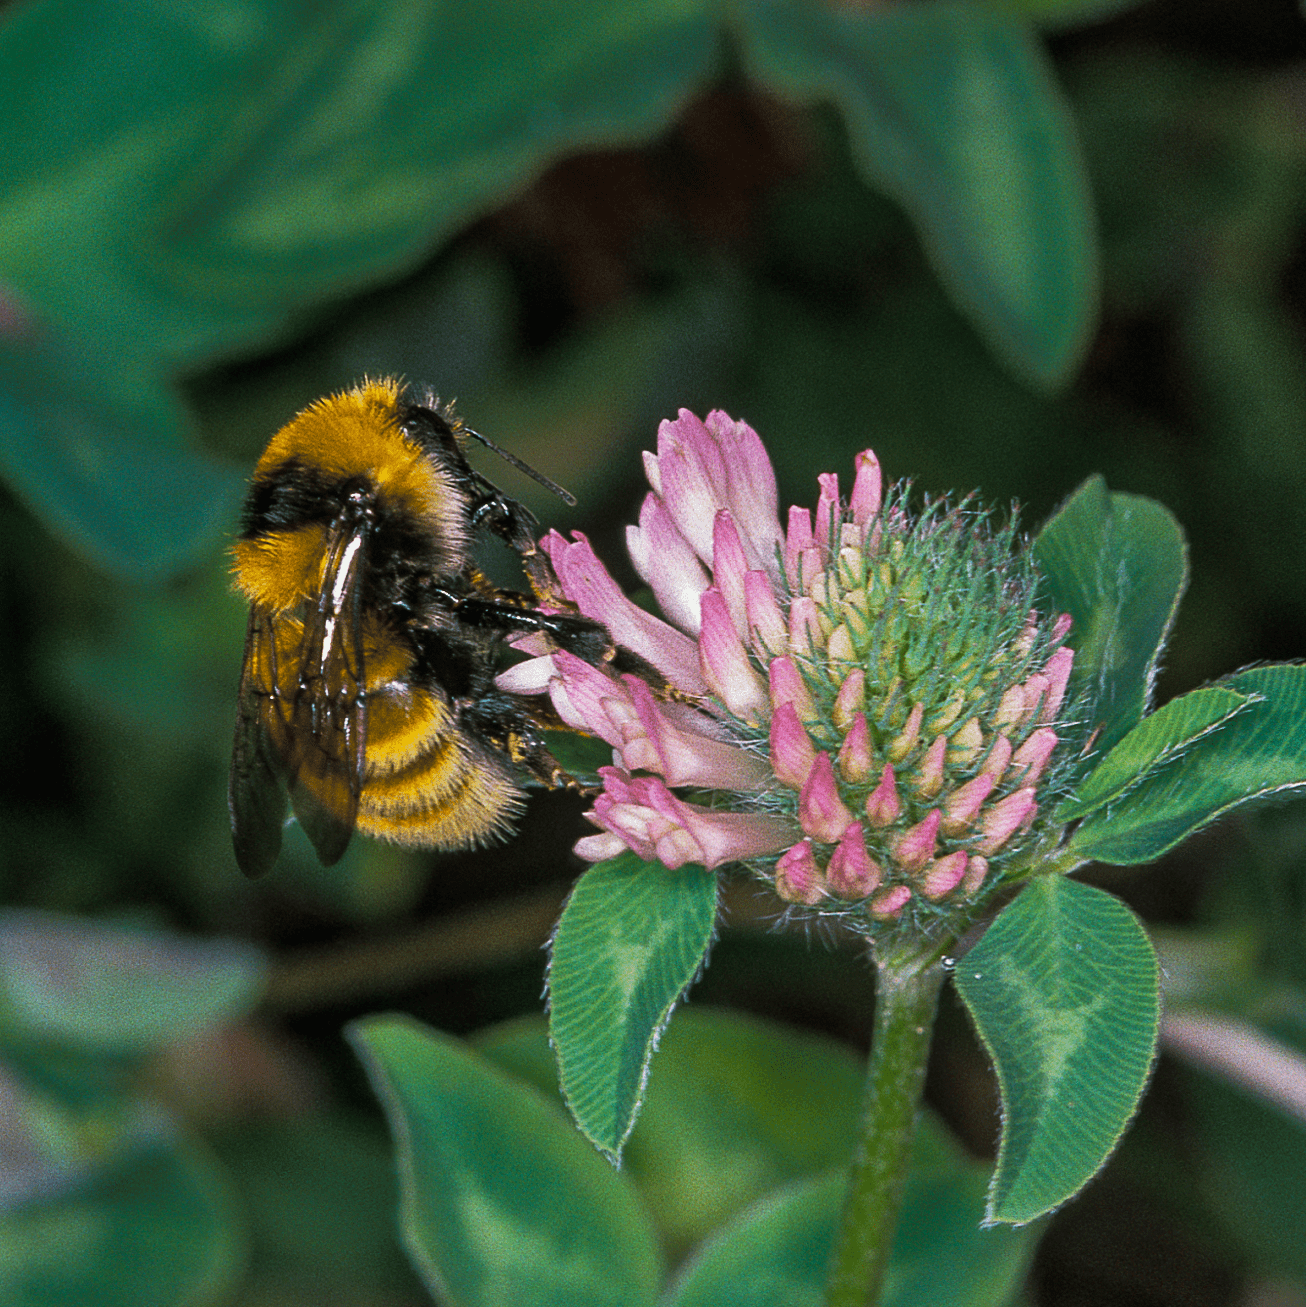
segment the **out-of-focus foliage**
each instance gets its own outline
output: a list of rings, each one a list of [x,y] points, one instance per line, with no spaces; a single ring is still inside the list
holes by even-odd
[[[3,1156],[0,1298],[20,1304],[234,1302],[256,1307],[405,1307],[430,1300],[398,1248],[389,1146],[337,1032],[348,1017],[394,1005],[459,1034],[539,1007],[543,926],[516,962],[477,905],[576,875],[565,848],[584,828],[567,799],[537,804],[522,838],[502,849],[436,860],[357,842],[341,867],[323,873],[296,832],[268,884],[243,884],[230,855],[223,788],[243,625],[220,554],[243,475],[269,433],[307,401],[369,373],[401,372],[457,397],[473,424],[578,493],[570,515],[506,467],[485,469],[552,522],[588,529],[614,558],[657,420],[678,408],[726,407],[763,433],[790,499],[809,498],[813,474],[872,444],[891,476],[1021,503],[1031,529],[1088,476],[1167,505],[1191,538],[1191,587],[1158,682],[1162,701],[1246,662],[1306,653],[1306,358],[1303,354],[1306,28],[1289,5],[1121,6],[1092,0],[895,7],[664,3],[105,6],[37,0],[0,11],[0,466],[14,494],[0,502],[1,884],[8,904],[118,922],[157,944],[184,928],[177,974],[208,977],[194,992],[107,969],[120,927],[77,970],[108,985],[50,1003],[40,1039],[4,988],[0,1105],[17,1146]],[[1029,1283],[1030,1302],[1221,1304],[1273,1273],[1301,1280],[1302,1126],[1263,1091],[1167,1060],[1117,1161],[1051,1223]],[[1218,827],[1151,870],[1091,872],[1160,928],[1173,1010],[1219,1012],[1303,1050],[1304,819],[1289,807],[1245,827]],[[857,956],[732,927],[730,915],[699,994],[864,1039],[870,981]],[[844,1119],[825,1105],[814,1153],[787,1160],[687,1149],[735,1207],[658,1219],[673,1260],[733,1217],[715,1266],[820,1212],[815,1176]],[[945,1016],[930,1094],[975,1151],[995,1144],[994,1084],[961,1022]],[[195,970],[194,935],[238,937],[269,949],[302,1007],[247,1017],[256,985]],[[437,975],[425,922],[452,909],[460,941],[455,975]],[[646,1201],[664,1213],[676,1181],[645,1169]],[[659,1119],[656,1081],[626,1159],[643,1167],[639,1130]],[[169,1026],[175,1011],[217,1026]]]

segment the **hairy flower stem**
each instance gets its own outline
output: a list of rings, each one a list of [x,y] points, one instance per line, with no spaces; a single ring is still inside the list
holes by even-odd
[[[865,1087],[860,1139],[854,1157],[825,1298],[826,1307],[873,1307],[880,1302],[908,1171],[917,1115],[919,1111],[938,1000],[945,973],[936,950],[924,957],[895,951],[878,960],[878,981],[873,1039]]]

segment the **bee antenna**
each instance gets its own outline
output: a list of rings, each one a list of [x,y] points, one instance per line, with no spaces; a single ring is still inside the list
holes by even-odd
[[[572,494],[555,482],[480,433],[464,425],[463,430],[465,434],[474,438],[519,470],[556,495],[570,506],[575,507],[578,501]]]

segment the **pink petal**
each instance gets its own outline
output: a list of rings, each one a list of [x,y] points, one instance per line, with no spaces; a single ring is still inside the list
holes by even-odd
[[[701,421],[686,409],[681,409],[678,420],[662,422],[659,427],[657,461],[663,499],[673,520],[704,562],[710,564],[712,553],[712,529],[717,510],[730,507],[728,492],[729,473],[718,444]]]
[[[700,597],[701,627],[699,646],[699,662],[701,678],[734,715],[746,721],[759,722],[766,719],[770,708],[764,683],[752,666],[743,642],[731,619],[724,599],[719,590],[711,587]]]
[[[778,603],[772,581],[765,571],[751,570],[745,575],[744,584],[747,622],[752,646],[765,657],[781,656],[789,652],[787,624]]]
[[[755,789],[770,773],[762,759],[732,744],[684,729],[685,715],[678,722],[671,718],[646,684],[637,677],[629,675],[623,678],[643,734],[656,760],[656,767],[645,761],[639,766],[660,772],[668,786],[697,786],[707,788],[739,790]],[[629,770],[634,770],[632,746],[627,744],[622,755]]]
[[[509,667],[495,678],[496,687],[506,693],[522,695],[540,694],[548,691],[551,679],[556,675],[552,654],[527,659]]]
[[[799,796],[798,815],[800,824],[805,833],[824,843],[837,842],[854,818],[840,798],[830,755],[825,752],[818,752]]]
[[[604,624],[615,643],[646,659],[674,685],[691,694],[700,695],[708,689],[698,666],[698,650],[692,639],[633,604],[607,572],[582,533],[575,533],[570,543],[552,531],[541,542],[550,557],[566,598],[577,605],[582,614]]]
[[[741,636],[748,637],[749,628],[746,615],[745,580],[748,564],[742,544],[731,514],[726,510],[721,510],[716,517],[713,530],[712,582],[721,592],[726,601],[730,616]]]
[[[606,789],[598,796],[588,819],[620,838],[647,862],[656,860],[673,869],[690,862],[700,862],[710,870],[729,861],[752,858],[778,851],[792,835],[792,825],[785,819],[767,814],[741,814],[709,811],[677,799],[657,777],[631,777],[614,768],[600,768]]]
[[[808,732],[801,722],[792,702],[783,702],[773,713],[770,725],[770,757],[774,773],[778,779],[795,790],[801,789],[806,782],[815,758],[815,750]]]
[[[552,658],[557,673],[549,687],[555,709],[567,726],[595,735],[614,747],[621,747],[625,741],[624,723],[637,721],[637,715],[624,684],[566,651],[561,651]]]
[[[873,451],[865,450],[855,458],[855,480],[850,502],[850,509],[853,521],[860,526],[870,522],[879,512],[882,500],[882,480],[880,464]]]
[[[699,597],[709,583],[708,574],[689,543],[671,519],[664,504],[656,495],[646,495],[641,509],[639,526],[627,527],[626,534],[628,551],[637,572],[651,587],[663,612],[683,630],[697,636],[699,627]]]
[[[734,420],[719,409],[708,413],[705,426],[717,441],[729,473],[728,502],[752,569],[763,569],[778,581],[777,551],[782,539],[778,510],[778,497],[774,469],[761,439],[747,423]]]
[[[1070,614],[1066,613],[1060,615],[1054,623],[1051,635],[1053,643],[1059,643],[1065,639],[1074,624]]]

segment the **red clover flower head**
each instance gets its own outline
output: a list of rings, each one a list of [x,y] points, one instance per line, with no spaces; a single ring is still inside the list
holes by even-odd
[[[878,459],[868,450],[857,456],[851,494],[842,499],[836,474],[821,474],[815,511],[794,506],[781,526],[774,470],[757,433],[718,410],[703,421],[685,410],[659,428],[658,453],[643,456],[651,490],[626,538],[634,566],[651,588],[666,621],[625,597],[581,533],[542,540],[565,600],[606,626],[615,642],[653,664],[667,686],[597,668],[564,652],[541,652],[500,676],[500,687],[519,693],[547,691],[566,724],[604,739],[615,751],[589,818],[600,830],[577,844],[578,854],[594,862],[628,849],[664,865],[746,863],[791,903],[863,924],[927,922],[973,908],[1040,834],[1040,795],[1054,778],[1058,720],[1072,665],[1068,618],[1035,610],[1036,575],[1011,526],[998,529],[972,504],[929,503],[913,516],[904,486],[884,491]]]

